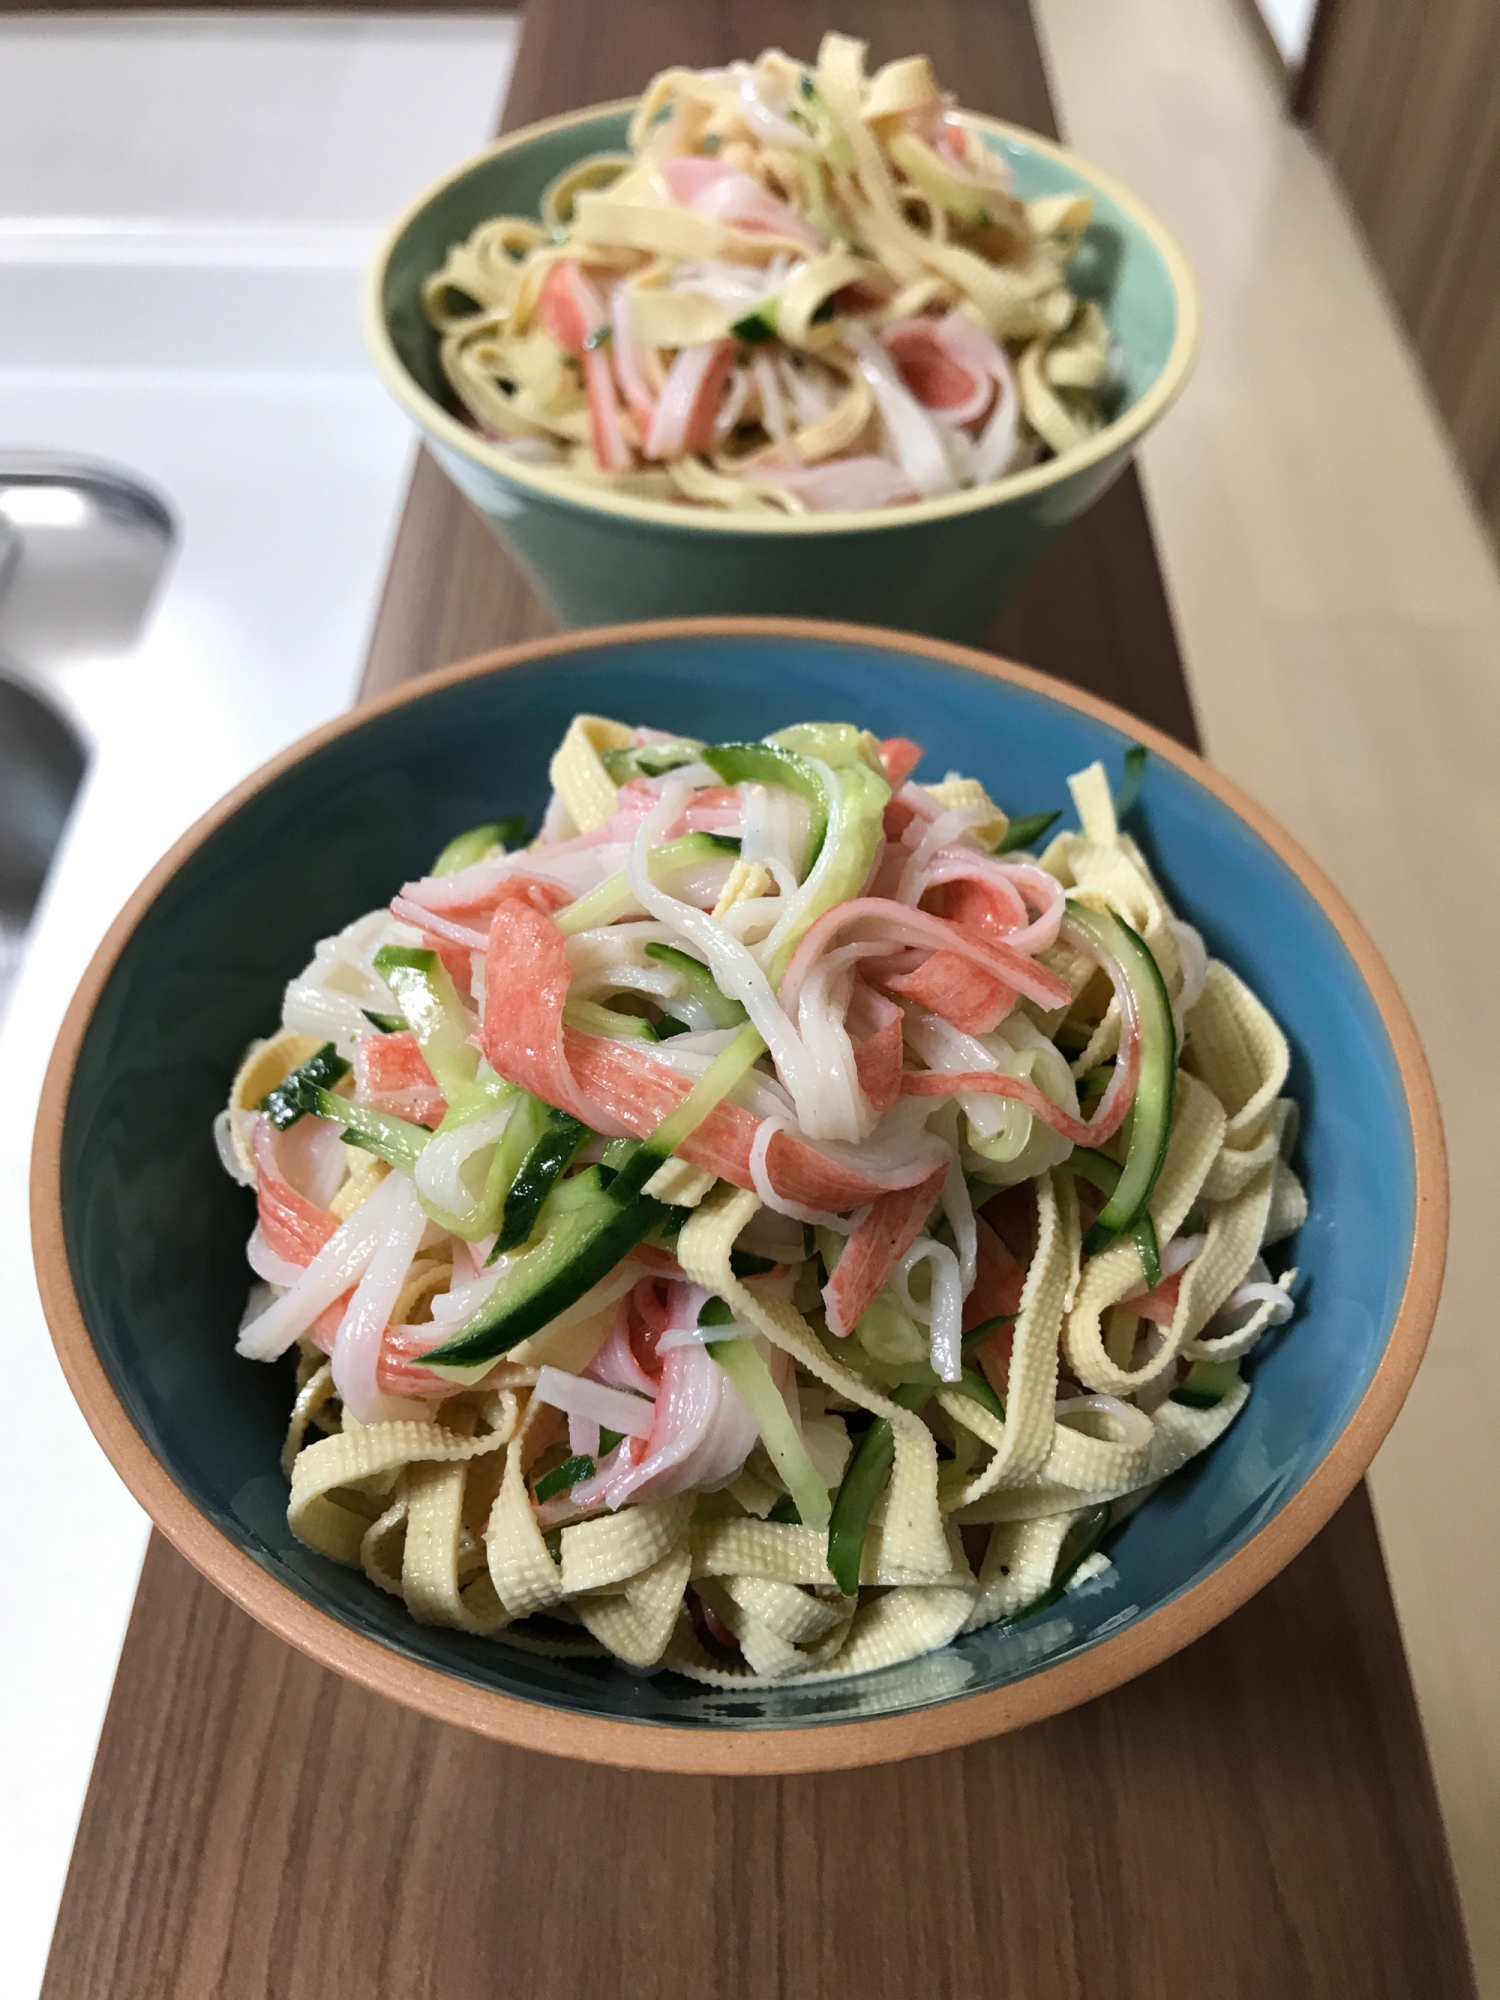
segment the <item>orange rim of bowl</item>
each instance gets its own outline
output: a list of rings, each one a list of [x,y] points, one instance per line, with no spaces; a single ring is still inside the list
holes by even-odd
[[[1258,1591],[1312,1539],[1352,1491],[1396,1417],[1423,1354],[1438,1303],[1445,1257],[1448,1203],[1446,1160],[1437,1098],[1414,1024],[1376,947],[1340,893],[1300,846],[1245,793],[1169,737],[1110,704],[1023,667],[956,646],[856,625],[726,616],[598,628],[489,653],[417,680],[310,733],[245,780],[185,834],[136,890],[98,948],[69,1007],[47,1070],[36,1131],[31,1181],[33,1246],[43,1305],[64,1374],[96,1438],[133,1495],[177,1549],[242,1609],[320,1664],[430,1717],[527,1749],[630,1768],[703,1775],[785,1774],[859,1766],[948,1750],[1035,1722],[1100,1695],[1157,1664],[1206,1632]],[[861,644],[953,665],[1047,697],[1136,738],[1228,806],[1284,861],[1318,903],[1352,957],[1378,1009],[1400,1073],[1412,1133],[1415,1168],[1413,1239],[1406,1281],[1387,1344],[1363,1397],[1321,1463],[1264,1526],[1212,1573],[1127,1629],[1007,1685],[883,1718],[743,1730],[691,1728],[578,1715],[470,1684],[353,1631],[267,1570],[201,1513],[148,1446],[117,1395],[89,1334],[72,1280],[64,1234],[60,1162],[65,1114],[77,1058],[92,1015],[127,941],[173,875],[245,803],[295,764],[378,716],[455,683],[581,650],[643,641],[762,635]]]
[[[1138,401],[1080,447],[1026,470],[960,493],[898,507],[773,517],[700,509],[582,486],[569,474],[524,464],[488,443],[427,394],[408,371],[391,338],[384,310],[385,279],[391,255],[408,228],[439,195],[482,165],[545,135],[632,109],[638,100],[625,98],[540,121],[506,135],[429,186],[389,227],[366,273],[361,301],[361,324],[368,349],[383,382],[411,418],[442,445],[540,499],[689,532],[777,535],[866,532],[971,513],[1040,491],[1106,461],[1133,445],[1177,399],[1192,369],[1201,330],[1197,285],[1185,254],[1161,221],[1121,183],[1076,153],[1022,127],[966,111],[961,116],[974,129],[1020,145],[1063,166],[1081,182],[1105,194],[1136,223],[1161,257],[1175,296],[1176,322],[1172,345],[1158,375]]]

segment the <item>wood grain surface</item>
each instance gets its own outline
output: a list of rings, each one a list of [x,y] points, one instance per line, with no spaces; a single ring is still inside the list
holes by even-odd
[[[1500,10],[1492,0],[1322,0],[1301,107],[1339,176],[1414,345],[1495,542],[1500,546]]]
[[[983,2000],[1462,2000],[1473,1993],[1434,1793],[1367,1500],[1361,1488],[1319,1538],[1253,1602],[1180,1656],[1085,1708],[1003,1739],[907,1764],[815,1777],[721,1780],[644,1776],[542,1759],[424,1720],[329,1674],[249,1620],[153,1537],[64,1894],[43,2000],[553,2000],[615,1992],[631,2000],[836,2000],[919,1993]],[[997,630],[995,646],[1108,696],[1191,742],[1192,715],[1138,489],[1130,479],[1069,534]],[[532,0],[507,122],[630,91],[667,60],[707,63],[775,41],[810,54],[824,10],[723,0]],[[545,615],[479,524],[426,460],[419,464],[372,650],[367,692],[467,653],[546,629]],[[1051,130],[1045,79],[1024,0],[845,0],[837,23],[869,37],[876,60],[922,45],[973,106]]]
[[[387,1704],[295,1653],[220,1596],[158,1536],[152,1542],[59,1919],[44,2000],[591,2000],[602,1992],[649,2000],[873,2000],[921,1993],[977,2000],[1463,2000],[1473,1994],[1427,1764],[1363,1487],[1319,1538],[1251,1604],[1172,1661],[1085,1708],[987,1744],[901,1765],[794,1779],[670,1779],[562,1763],[482,1740]]]

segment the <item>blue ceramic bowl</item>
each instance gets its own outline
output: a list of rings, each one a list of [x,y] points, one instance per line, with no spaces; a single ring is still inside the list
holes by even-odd
[[[977,642],[1058,533],[1096,501],[1124,468],[1138,440],[1178,395],[1192,366],[1199,327],[1195,286],[1183,255],[1158,220],[1119,184],[1066,149],[1009,125],[971,115],[966,122],[1010,165],[1023,198],[1082,191],[1093,197],[1096,217],[1069,271],[1073,289],[1103,305],[1121,355],[1122,381],[1114,419],[1085,447],[972,492],[872,513],[779,517],[739,516],[583,489],[560,473],[522,465],[461,422],[439,362],[438,339],[422,308],[422,285],[479,223],[504,214],[535,215],[543,188],[585,154],[622,149],[632,104],[576,112],[509,135],[429,189],[392,227],[368,273],[363,310],[365,338],[383,380],[417,424],[434,456],[514,556],[565,627],[694,614],[767,614],[849,619]]]
[[[1247,800],[1188,753],[1099,702],[972,654],[858,629],[716,621],[576,636],[493,656],[420,683],[307,737],[202,820],[137,894],[95,959],[69,1014],[47,1080],[33,1180],[37,1258],[49,1319],[75,1393],[127,1483],[174,1543],[248,1610],[325,1663],[428,1712],[525,1745],[627,1764],[696,1771],[791,1770],[876,1761],[986,1736],[1089,1697],[1177,1649],[1244,1600],[1304,1544],[1352,1488],[1393,1418],[1418,1362],[1436,1304],[1445,1235],[1444,1161],[1432,1087],[1409,1019],[1367,937],[1310,860]],[[290,1537],[279,1457],[292,1373],[235,1358],[252,1199],[218,1169],[209,1128],[243,1046],[276,1022],[282,988],[320,938],[384,899],[465,824],[543,805],[549,754],[578,710],[621,714],[710,739],[753,736],[805,717],[842,717],[923,741],[929,776],[959,765],[1023,813],[1066,801],[1065,777],[1099,756],[1116,772],[1131,739],[1152,747],[1140,805],[1142,836],[1174,902],[1262,996],[1289,1034],[1311,1216],[1294,1247],[1302,1277],[1297,1318],[1255,1354],[1251,1402],[1223,1442],[1150,1499],[1119,1536],[1112,1580],[1081,1589],[1030,1622],[981,1632],[921,1660],[841,1683],[727,1693],[596,1662],[556,1662],[412,1621],[398,1602]]]

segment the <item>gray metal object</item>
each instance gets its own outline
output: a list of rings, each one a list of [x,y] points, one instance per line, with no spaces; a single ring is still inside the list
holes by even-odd
[[[77,733],[58,710],[27,685],[0,672],[0,923],[19,928],[29,921],[85,771],[86,757]]]
[[[47,689],[48,675],[80,656],[127,653],[140,636],[175,541],[174,521],[162,500],[129,475],[95,462],[28,452],[0,452],[0,1015],[20,963],[25,936],[84,774],[87,756],[79,732]]]
[[[81,655],[127,651],[138,639],[176,539],[173,520],[163,500],[129,474],[98,462],[32,452],[0,451],[0,518],[13,543],[7,574],[0,555],[0,651],[30,676],[40,675]]]

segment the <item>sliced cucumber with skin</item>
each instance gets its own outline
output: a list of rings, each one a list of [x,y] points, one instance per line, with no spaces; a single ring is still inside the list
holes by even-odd
[[[761,344],[776,337],[779,324],[780,298],[773,296],[730,325],[730,333],[745,345]]]
[[[393,990],[438,1086],[450,1103],[474,1083],[478,1070],[479,1054],[469,1041],[469,1019],[450,978],[433,950],[385,945],[374,955],[374,970]]]
[[[1055,1604],[1064,1594],[1079,1569],[1099,1548],[1112,1523],[1113,1509],[1107,1502],[1086,1511],[1065,1533],[1049,1587],[1041,1596],[997,1622],[1001,1625],[1014,1624],[1030,1618]]]
[[[842,1594],[853,1597],[859,1587],[859,1573],[869,1521],[875,1504],[888,1483],[894,1459],[895,1436],[889,1420],[877,1416],[856,1444],[833,1502],[829,1524],[827,1563]],[[892,1391],[891,1400],[909,1410],[920,1410],[933,1392],[924,1384],[909,1384]]]
[[[646,955],[676,972],[682,977],[691,995],[708,1013],[716,1030],[740,1026],[747,1018],[743,1005],[723,994],[705,963],[676,947],[660,942],[650,942],[645,945]]]
[[[621,1011],[592,1000],[570,1001],[564,1006],[563,1017],[565,1024],[586,1033],[610,1039],[636,1039],[652,1041],[658,1040],[656,1027],[642,1016]]]
[[[257,1108],[268,1116],[277,1130],[286,1130],[302,1116],[315,1109],[312,1098],[319,1089],[328,1090],[350,1072],[351,1064],[337,1054],[334,1042],[324,1044],[261,1099]]]
[[[1031,848],[1061,816],[1060,809],[1009,820],[1006,832],[995,851],[997,855]]]
[[[1117,1184],[1081,1246],[1085,1255],[1094,1256],[1121,1233],[1132,1232],[1145,1214],[1163,1165],[1170,1139],[1175,1103],[1177,1040],[1170,999],[1154,957],[1144,940],[1119,918],[1097,912],[1069,899],[1066,904],[1067,921],[1122,967],[1135,1002],[1140,1058],[1126,1157]]]
[[[703,746],[694,739],[674,739],[619,749],[607,749],[601,753],[601,760],[607,776],[618,786],[638,777],[656,777],[699,760]]]
[[[1063,1164],[1064,1169],[1084,1179],[1109,1197],[1115,1194],[1123,1171],[1119,1164],[1097,1149],[1077,1147]],[[1141,1258],[1143,1272],[1149,1289],[1154,1290],[1161,1282],[1159,1245],[1154,1223],[1149,1212],[1143,1212],[1130,1231]]]
[[[568,1458],[551,1471],[538,1478],[533,1489],[533,1498],[540,1504],[569,1490],[579,1482],[593,1477],[596,1470],[595,1460],[587,1454],[580,1454]]]
[[[757,1428],[761,1439],[806,1526],[825,1527],[830,1519],[829,1493],[816,1471],[765,1360],[752,1341],[740,1339],[706,1342],[708,1353],[732,1380]],[[730,1324],[734,1317],[731,1309],[722,1298],[711,1297],[699,1312],[699,1327]]]
[[[343,1127],[346,1140],[377,1156],[404,1173],[411,1175],[419,1156],[433,1136],[427,1129],[394,1115],[357,1104],[326,1089],[315,1087],[306,1093],[308,1101],[305,1108]]]
[[[569,1309],[607,1275],[663,1215],[662,1205],[641,1194],[621,1201],[614,1195],[620,1176],[606,1187],[600,1168],[595,1166],[557,1183],[543,1204],[537,1223],[537,1241],[504,1271],[489,1298],[445,1344],[423,1358],[422,1364],[447,1379],[470,1386],[502,1355]]]
[[[526,1243],[533,1232],[543,1203],[562,1173],[591,1134],[586,1124],[564,1111],[552,1109],[544,1129],[526,1155],[508,1192],[494,1250],[489,1261]]]
[[[559,929],[567,936],[612,923],[635,907],[635,898],[625,871],[618,872],[552,918]],[[650,851],[648,869],[652,881],[658,881],[681,869],[721,858],[725,853],[737,855],[741,844],[736,837],[700,832],[683,835]]]
[[[1239,1385],[1241,1378],[1237,1361],[1202,1360],[1194,1363],[1188,1374],[1170,1395],[1170,1400],[1195,1409],[1213,1408]]]
[[[736,743],[713,746],[703,752],[704,761],[728,785],[750,782],[790,789],[805,801],[809,809],[809,829],[806,861],[803,871],[804,881],[816,864],[826,836],[829,817],[829,803],[824,782],[806,759],[790,749],[775,743]]]
[[[765,1051],[765,1042],[753,1025],[746,1023],[727,1047],[721,1051],[683,1100],[623,1162],[612,1186],[622,1200],[639,1191],[746,1074]]]
[[[525,838],[528,823],[523,815],[514,815],[499,821],[476,826],[455,837],[440,853],[429,872],[432,877],[439,878],[457,874],[478,862],[495,846],[505,850],[521,845]]]

